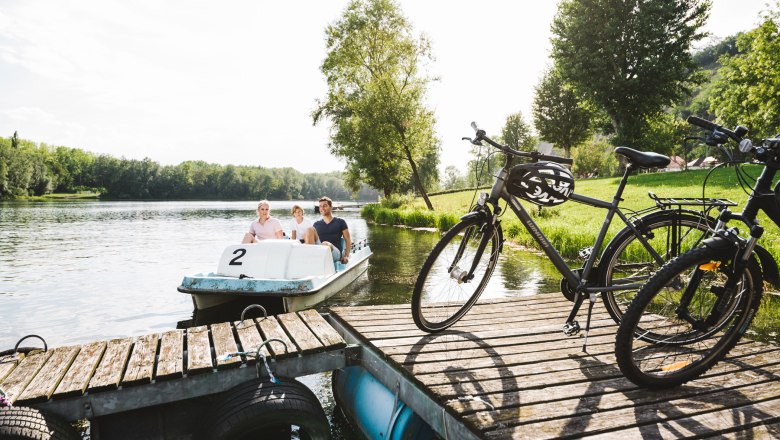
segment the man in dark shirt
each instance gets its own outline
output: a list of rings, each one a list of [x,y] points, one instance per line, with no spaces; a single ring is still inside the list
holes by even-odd
[[[332,216],[332,200],[326,196],[319,199],[319,207],[322,218],[314,223],[313,225],[321,242],[330,244],[333,251],[334,261],[340,261],[345,264],[348,263],[351,246],[351,239],[347,224],[343,219]],[[341,240],[342,236],[345,241],[345,248],[342,253],[340,250]]]

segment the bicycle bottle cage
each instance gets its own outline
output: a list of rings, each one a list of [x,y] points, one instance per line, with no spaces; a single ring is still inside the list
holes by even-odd
[[[557,163],[541,161],[537,162],[518,164],[511,169],[507,180],[507,190],[511,195],[541,206],[554,206],[564,203],[574,191],[574,178],[569,170]]]

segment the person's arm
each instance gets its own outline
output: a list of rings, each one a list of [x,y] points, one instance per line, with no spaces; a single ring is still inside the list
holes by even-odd
[[[274,225],[275,232],[275,237],[278,239],[282,239],[284,235],[283,230],[281,224],[278,219],[273,218],[273,222],[274,221],[273,225]]]
[[[351,248],[351,239],[350,234],[348,229],[343,229],[342,234],[345,240],[345,248],[342,257],[342,262],[344,263],[348,262],[346,261],[349,257]]]

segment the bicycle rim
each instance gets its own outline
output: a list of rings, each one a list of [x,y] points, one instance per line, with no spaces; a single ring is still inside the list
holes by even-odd
[[[484,289],[494,269],[500,246],[497,230],[493,228],[488,228],[485,222],[474,219],[459,223],[449,231],[445,235],[435,247],[424,264],[415,286],[412,298],[412,312],[415,323],[422,331],[431,332],[444,330],[459,320],[475,303]],[[478,248],[487,228],[493,233],[486,239],[486,247],[479,257]],[[470,279],[462,279],[470,271],[472,264],[476,266]]]
[[[651,222],[642,228],[649,245],[662,257],[664,263],[681,254],[699,245],[702,239],[708,235],[710,230],[707,218],[688,214],[680,214],[673,211],[666,211],[669,213]],[[609,255],[604,255],[600,264],[603,265],[601,281],[603,286],[643,285],[661,266],[640,241],[630,230],[626,230],[622,239],[618,241]],[[606,292],[602,295],[605,306],[615,322],[620,323],[623,315],[633,299],[635,298],[640,287],[634,287],[621,290]]]
[[[731,270],[734,251],[720,252],[704,247],[687,254],[672,262],[648,282],[637,298],[636,309],[628,312],[618,332],[617,356],[620,367],[629,379],[640,385],[656,388],[672,387],[696,378],[722,359],[736,343],[750,323],[761,296],[760,274],[753,263],[738,275]],[[681,299],[687,288],[693,293],[688,307],[681,307]],[[723,287],[729,279],[737,277],[737,282],[734,291],[724,291]],[[719,295],[725,295],[727,299],[718,312],[713,310]],[[707,325],[701,323],[708,318],[712,319]],[[689,314],[685,318],[681,316],[681,310]]]

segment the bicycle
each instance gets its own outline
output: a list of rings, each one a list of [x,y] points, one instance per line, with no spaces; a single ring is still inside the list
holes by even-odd
[[[767,139],[756,148],[749,139],[742,139],[748,129],[739,126],[733,131],[703,119],[690,117],[687,122],[710,131],[725,140],[732,139],[738,143],[740,151],[751,154],[764,169],[751,188],[747,181],[748,175],[738,166],[734,166],[738,181],[749,197],[741,213],[735,214],[726,209],[721,209],[714,236],[703,241],[701,246],[685,252],[666,264],[646,282],[628,308],[617,331],[615,351],[619,367],[625,376],[637,385],[657,389],[674,387],[699,377],[724,357],[739,341],[751,323],[762,298],[764,279],[778,286],[778,269],[774,258],[757,243],[764,230],[755,219],[761,210],[780,227],[780,181],[772,191],[771,185],[780,165],[780,139]],[[749,228],[749,237],[743,239],[736,228],[726,228],[729,220],[739,220]],[[730,157],[729,163],[738,163]]]
[[[417,327],[428,333],[441,331],[455,324],[477,301],[492,274],[504,241],[500,217],[503,212],[498,202],[504,200],[562,275],[561,291],[574,305],[563,327],[564,334],[573,335],[581,331],[576,316],[585,299],[589,299],[585,345],[593,306],[600,292],[607,310],[615,322],[620,322],[625,308],[648,276],[664,263],[680,253],[697,245],[710,231],[716,220],[707,214],[715,207],[734,206],[732,201],[716,199],[668,199],[651,195],[656,205],[628,216],[619,207],[631,171],[642,168],[664,167],[670,163],[670,157],[618,146],[614,152],[624,157],[628,164],[611,202],[600,200],[575,193],[573,175],[561,164],[572,164],[571,159],[531,152],[521,152],[492,140],[473,122],[476,138],[462,138],[478,146],[484,141],[505,154],[505,163],[497,175],[490,193],[482,192],[473,208],[443,236],[426,260],[416,281],[412,297],[412,316]],[[554,206],[569,200],[607,210],[606,216],[591,250],[584,253],[585,263],[581,268],[571,269],[533,220],[518,198],[540,206]],[[596,262],[615,214],[627,225],[611,239]],[[689,209],[693,204],[702,206],[702,212]],[[514,158],[524,158],[526,162],[514,165]]]

